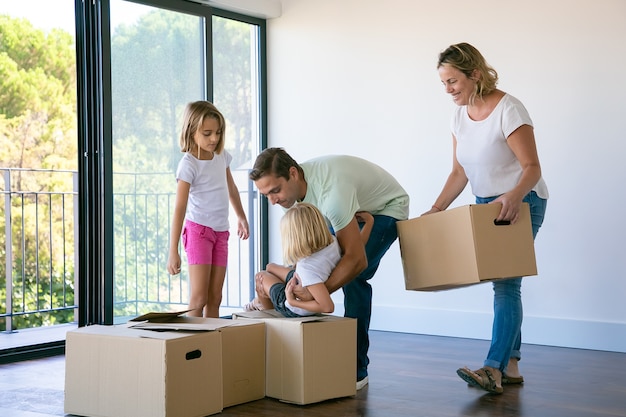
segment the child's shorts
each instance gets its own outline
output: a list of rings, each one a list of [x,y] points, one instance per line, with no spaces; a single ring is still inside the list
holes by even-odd
[[[187,220],[182,231],[182,237],[183,245],[187,254],[188,265],[206,265],[227,266],[229,231],[216,232],[212,228],[195,223]]]
[[[287,274],[285,283],[276,283],[270,288],[270,292],[269,296],[274,306],[276,311],[277,311],[286,317],[302,317],[292,311],[285,305],[286,301],[286,294],[285,292],[286,284],[293,276],[296,270],[292,270]]]

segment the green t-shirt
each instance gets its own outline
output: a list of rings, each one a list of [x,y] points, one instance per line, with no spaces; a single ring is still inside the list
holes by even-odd
[[[354,156],[338,155],[331,155],[313,159],[301,164],[307,184],[307,192],[303,201],[315,205],[327,219],[335,231],[341,230],[348,225],[357,211],[366,211],[374,215],[385,215],[400,220],[407,220],[409,212],[409,196],[403,188],[393,176],[376,164]]]

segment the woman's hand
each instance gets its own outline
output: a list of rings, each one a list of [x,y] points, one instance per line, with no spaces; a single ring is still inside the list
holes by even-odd
[[[499,221],[505,220],[506,221],[510,221],[512,225],[519,219],[519,215],[521,208],[523,199],[517,196],[512,192],[503,194],[489,203],[502,203],[502,208],[496,220]]]
[[[434,207],[429,210],[421,214],[421,216],[422,216],[435,213],[442,211]]]

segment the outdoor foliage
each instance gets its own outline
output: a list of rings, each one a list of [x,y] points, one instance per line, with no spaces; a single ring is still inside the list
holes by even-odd
[[[16,329],[74,321],[74,225],[77,198],[72,190],[77,167],[76,52],[73,36],[61,30],[46,32],[36,29],[26,20],[0,15],[0,168],[24,168],[32,171],[13,170],[11,176],[11,216],[12,256],[10,263],[0,262],[0,315],[7,314],[7,300],[12,303],[13,320],[12,327]],[[150,8],[135,24],[117,26],[111,34],[112,162],[113,169],[114,309],[114,317],[132,316],[150,310],[175,308],[189,299],[186,273],[171,278],[165,269],[175,186],[175,170],[180,158],[179,132],[183,109],[187,102],[205,98],[205,64],[202,52],[203,37],[198,17],[169,11]],[[253,155],[252,121],[253,103],[251,80],[251,25],[218,17],[213,18],[213,75],[215,103],[226,117],[227,149],[234,157],[231,170],[250,165]],[[12,297],[6,299],[6,266],[12,267]],[[4,204],[0,204],[0,235],[7,237]],[[6,260],[5,242],[1,242],[0,256]],[[19,195],[16,190],[29,190]]]
[[[18,329],[73,321],[74,289],[74,220],[73,171],[77,169],[75,48],[72,36],[60,29],[46,33],[33,27],[28,20],[0,15],[0,168],[23,168],[28,170],[1,171],[3,191],[12,191],[10,207],[0,205],[1,226],[0,235],[5,238],[0,247],[0,255],[4,261],[7,255],[7,236],[11,236],[10,248],[12,255],[11,259],[0,263],[0,314],[6,314],[9,302],[14,316],[11,328]],[[7,267],[12,269],[12,295],[7,299]],[[7,229],[5,216],[10,208],[11,230]],[[5,330],[7,320],[1,320],[0,329]]]

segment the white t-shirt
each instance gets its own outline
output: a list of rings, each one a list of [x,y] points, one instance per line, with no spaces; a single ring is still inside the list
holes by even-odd
[[[178,165],[175,179],[184,181],[190,184],[190,188],[186,214],[186,218],[191,221],[211,228],[215,231],[229,231],[228,217],[229,211],[229,196],[226,171],[233,157],[225,150],[220,154],[215,153],[212,160],[199,160],[189,153],[185,153]]]
[[[498,196],[511,190],[517,185],[522,174],[522,167],[506,141],[509,135],[523,125],[533,126],[532,121],[527,111],[521,102],[510,94],[505,94],[489,116],[485,119],[480,121],[474,121],[468,115],[466,106],[459,106],[454,115],[451,125],[451,129],[457,141],[456,156],[459,163],[464,169],[475,196],[482,197],[489,197]],[[540,198],[548,199],[548,189],[542,177],[533,189]]]
[[[336,238],[333,235],[333,242],[324,248],[306,258],[299,260],[296,265],[294,277],[298,276],[303,287],[324,282],[328,279],[332,271],[338,263],[341,257],[340,247]],[[288,301],[285,301],[285,306],[295,313],[303,316],[315,314],[310,311],[295,307],[290,305]]]

